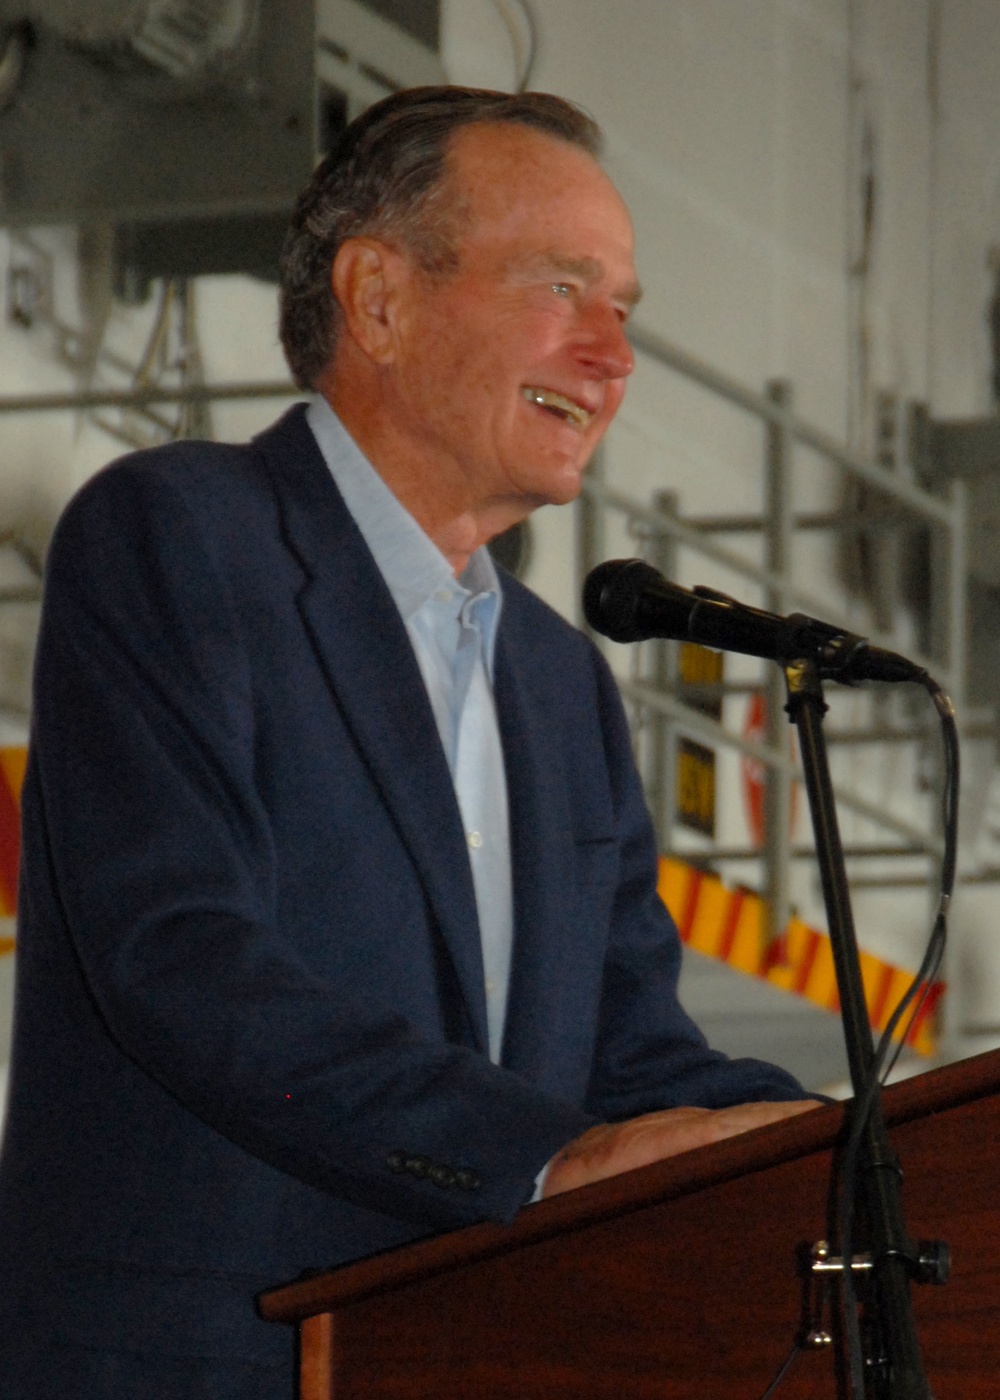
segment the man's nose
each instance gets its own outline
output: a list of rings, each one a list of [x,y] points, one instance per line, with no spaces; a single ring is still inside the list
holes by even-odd
[[[617,309],[609,303],[590,308],[587,318],[587,333],[580,347],[581,358],[596,371],[600,379],[622,379],[631,374],[635,365],[634,351],[625,333],[625,326]]]

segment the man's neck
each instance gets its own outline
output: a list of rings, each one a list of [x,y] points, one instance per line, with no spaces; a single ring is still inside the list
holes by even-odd
[[[457,577],[463,572],[473,552],[525,516],[524,504],[501,500],[484,502],[475,501],[457,469],[449,470],[449,463],[425,460],[410,442],[398,441],[375,403],[369,403],[363,394],[344,392],[332,381],[318,387],[361,451],[398,500],[449,561]]]

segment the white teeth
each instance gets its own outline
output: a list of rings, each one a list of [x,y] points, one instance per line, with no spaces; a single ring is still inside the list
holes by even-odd
[[[589,423],[593,415],[586,409],[565,396],[549,389],[534,387],[524,387],[521,392],[526,400],[556,413],[579,428],[585,428]]]

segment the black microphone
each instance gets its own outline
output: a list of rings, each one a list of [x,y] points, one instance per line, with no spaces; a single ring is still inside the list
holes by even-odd
[[[871,645],[862,637],[800,613],[783,617],[745,604],[709,588],[696,587],[692,592],[673,583],[640,559],[606,561],[590,572],[584,584],[583,603],[587,623],[596,631],[620,643],[659,638],[691,641],[714,648],[784,662],[815,659],[822,677],[849,684],[865,680],[893,681],[922,681],[927,673],[903,656]]]

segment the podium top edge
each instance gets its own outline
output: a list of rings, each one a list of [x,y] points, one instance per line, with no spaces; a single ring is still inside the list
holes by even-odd
[[[555,1236],[569,1234],[789,1161],[831,1150],[842,1134],[846,1105],[833,1104],[525,1207],[511,1224],[484,1223],[456,1230],[266,1291],[257,1298],[258,1311],[265,1320],[292,1324],[323,1312],[332,1312],[377,1294],[386,1294],[455,1269],[525,1248]],[[923,1073],[886,1089],[883,1099],[884,1119],[890,1128],[1000,1093],[1000,1051],[994,1051]]]

